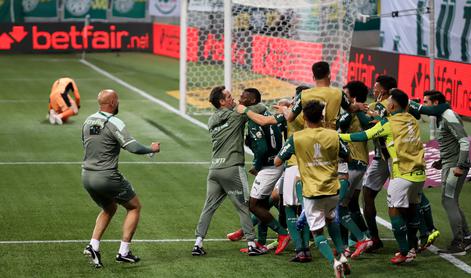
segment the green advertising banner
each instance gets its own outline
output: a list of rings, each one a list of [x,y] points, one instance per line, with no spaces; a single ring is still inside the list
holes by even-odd
[[[117,18],[133,19],[137,19],[142,20],[146,18],[147,0],[112,0],[112,17]]]
[[[79,20],[83,19],[88,15],[90,16],[90,20],[95,21],[107,21],[107,13],[109,4],[109,0],[63,0],[64,13],[63,18],[65,20]]]
[[[5,0],[0,0],[0,22],[16,23],[20,22],[24,22],[24,18],[22,9],[21,5],[21,1]]]
[[[25,19],[26,18],[44,18],[49,19],[58,17],[58,12],[57,14],[59,0],[22,0],[22,6]]]

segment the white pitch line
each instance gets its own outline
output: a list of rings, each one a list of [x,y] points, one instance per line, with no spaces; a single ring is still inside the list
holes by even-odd
[[[108,72],[89,62],[85,60],[81,59],[80,62],[85,65],[89,67],[108,78],[136,93],[149,100],[161,106],[171,112],[198,126],[208,131],[208,127],[207,125],[192,117],[179,111],[179,110],[173,107],[165,102],[134,86],[130,84]],[[244,149],[247,154],[254,155],[248,147],[244,146]]]
[[[428,250],[453,264],[453,265],[469,274],[471,274],[471,266],[451,255],[438,253],[439,248],[433,245],[431,245],[428,249]],[[382,218],[378,216],[376,216],[376,222],[392,231],[392,227],[391,223]],[[363,209],[362,212],[363,214]]]
[[[180,111],[163,101],[132,85],[104,70],[85,60],[81,59],[80,62],[119,84],[128,89],[157,104],[177,115],[206,130],[208,129],[207,125],[201,122],[196,119],[185,114],[180,112]]]

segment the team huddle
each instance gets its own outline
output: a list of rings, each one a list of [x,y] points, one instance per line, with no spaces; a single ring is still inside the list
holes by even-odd
[[[274,107],[277,113],[272,115],[262,103],[261,94],[256,88],[245,88],[237,105],[225,86],[214,87],[208,99],[216,109],[207,122],[212,143],[212,158],[207,179],[206,199],[195,232],[196,240],[192,250],[193,257],[207,255],[203,245],[212,217],[225,198],[229,197],[240,217],[240,229],[226,235],[230,241],[247,239],[247,247],[239,250],[251,256],[267,254],[271,248],[278,254],[283,253],[290,242],[294,242],[295,254],[291,261],[303,263],[312,261],[309,240],[313,240],[317,248],[333,268],[337,278],[350,273],[349,258],[354,259],[366,252],[373,252],[383,247],[376,222],[375,198],[388,180],[387,205],[393,232],[399,251],[389,260],[394,264],[411,262],[422,251],[432,244],[440,234],[434,225],[430,203],[422,191],[426,179],[424,149],[417,120],[421,114],[437,117],[441,161],[434,162],[434,167],[442,170],[442,204],[447,212],[453,235],[451,245],[440,252],[463,256],[471,246],[471,236],[466,219],[459,206],[459,195],[469,170],[469,143],[460,118],[452,111],[443,94],[437,91],[425,91],[423,105],[410,100],[404,92],[397,88],[397,81],[391,76],[378,76],[373,89],[375,102],[367,106],[368,87],[360,81],[351,81],[341,89],[330,86],[330,65],[323,61],[312,64],[315,87],[298,86],[292,98],[280,100]],[[121,244],[116,257],[116,262],[135,263],[141,259],[130,251],[130,244],[139,220],[141,204],[131,184],[118,170],[118,159],[121,147],[135,154],[152,154],[160,151],[160,145],[157,141],[148,146],[142,145],[129,134],[123,121],[117,118],[119,103],[117,92],[103,89],[98,96],[99,111],[87,118],[82,128],[82,139],[85,151],[82,173],[84,187],[92,198],[102,209],[97,219],[90,243],[84,250],[85,255],[90,256],[95,267],[102,267],[100,241],[119,204],[127,209]],[[74,112],[64,115],[54,107],[55,100],[67,104],[67,91],[72,90],[78,96],[77,86],[65,84],[62,88],[66,93],[51,95],[50,114],[51,123],[60,124]],[[250,173],[256,176],[250,192],[245,167],[244,143],[252,150],[254,157]],[[279,236],[275,242],[267,244],[267,229],[273,230]],[[369,160],[367,140],[373,140],[374,158]],[[323,229],[327,229],[334,246],[330,246]],[[274,206],[280,211],[277,218],[269,210]],[[363,214],[359,205],[360,193],[363,197]]]
[[[192,251],[193,256],[207,255],[203,244],[212,216],[227,195],[239,213],[241,229],[227,235],[228,239],[235,241],[245,237],[249,246],[240,250],[251,256],[263,255],[276,247],[275,254],[281,254],[292,239],[295,247],[293,262],[308,262],[312,260],[308,242],[312,238],[321,254],[329,261],[337,277],[351,273],[348,257],[354,259],[366,252],[372,252],[383,247],[376,222],[375,198],[388,179],[387,204],[393,232],[399,251],[389,260],[394,264],[411,262],[441,235],[434,225],[430,203],[422,191],[426,179],[424,149],[417,120],[421,114],[437,117],[441,161],[434,162],[434,167],[442,170],[442,203],[448,215],[454,238],[449,246],[439,252],[463,256],[471,246],[471,235],[464,215],[459,207],[459,195],[469,169],[469,143],[460,118],[451,109],[442,93],[437,91],[425,91],[423,106],[409,99],[406,93],[397,88],[397,81],[391,76],[378,76],[373,89],[375,102],[366,106],[368,88],[361,81],[350,81],[342,90],[330,86],[330,69],[328,63],[322,61],[313,64],[312,71],[316,86],[312,88],[299,86],[292,100],[284,99],[274,106],[276,114],[272,116],[261,102],[261,93],[255,88],[247,88],[241,94],[239,104],[235,104],[230,92],[223,86],[213,88],[209,100],[217,110],[210,118],[208,125],[212,140],[212,160],[207,181],[207,197],[196,230],[196,241]],[[253,165],[249,172],[256,176],[250,192],[244,168],[244,123],[248,123],[245,143],[254,153]],[[278,234],[277,242],[266,245],[268,227]],[[374,157],[370,162],[367,143],[371,139],[374,145]],[[335,246],[332,250],[324,234],[325,227]],[[278,220],[269,212],[273,205],[279,210]],[[362,192],[364,201],[364,213],[360,212],[359,199]],[[256,237],[254,230],[256,224],[259,229]]]

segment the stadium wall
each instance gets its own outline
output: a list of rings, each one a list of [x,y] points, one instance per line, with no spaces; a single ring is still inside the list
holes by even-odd
[[[99,52],[120,51],[130,51],[151,52],[157,55],[179,58],[179,26],[159,23],[92,23],[83,31],[83,23],[26,23],[22,24],[0,24],[0,53],[51,53],[93,51]],[[360,80],[366,83],[368,87],[372,88],[376,77],[381,74],[388,74],[397,78],[399,86],[413,98],[422,98],[424,91],[429,89],[430,80],[429,69],[429,59],[425,57],[409,55],[352,47],[350,54],[347,80]],[[435,80],[436,88],[444,93],[455,111],[464,116],[471,117],[471,64],[446,60],[436,59],[435,66]],[[261,47],[265,45],[276,46],[276,40],[282,39],[258,35],[251,41],[260,42],[255,51],[249,55],[241,55],[235,46],[233,57],[233,62],[241,64],[255,72],[266,75],[285,78],[298,82],[309,82],[306,76],[294,76],[290,73],[280,71],[280,65],[262,64],[258,63],[257,53],[266,53]],[[195,44],[187,48],[194,50],[188,53],[188,61],[194,61],[200,59],[223,62],[223,38],[217,38],[201,32],[194,28],[188,28],[189,42]],[[283,39],[296,46],[305,42]],[[280,60],[287,62],[291,60],[289,55]],[[204,55],[197,56],[197,51],[203,51]],[[270,40],[270,44],[262,43]],[[320,47],[314,43],[312,47]],[[312,58],[307,54],[306,58]]]

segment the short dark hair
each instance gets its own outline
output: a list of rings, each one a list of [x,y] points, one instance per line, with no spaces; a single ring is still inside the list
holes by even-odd
[[[446,98],[440,91],[434,90],[429,90],[424,92],[424,97],[427,96],[428,96],[431,101],[438,101],[439,104],[445,103],[446,102]]]
[[[215,108],[219,109],[221,105],[219,101],[224,99],[224,96],[223,91],[225,90],[225,86],[218,86],[213,88],[210,94],[209,100]]]
[[[359,81],[350,81],[342,88],[344,89],[348,89],[349,91],[350,97],[355,98],[356,101],[361,102],[365,102],[367,99],[368,92],[368,88],[363,82]]]
[[[399,89],[395,88],[396,89],[391,90],[390,94],[392,99],[399,104],[399,105],[404,111],[407,108],[409,101],[408,95],[406,93]]]
[[[255,104],[257,104],[261,102],[261,94],[259,90],[255,88],[247,88],[243,90],[245,91],[244,92],[250,93],[249,94],[255,101],[254,105]]]
[[[301,85],[299,86],[297,86],[295,90],[296,95],[298,95],[304,90],[310,89],[310,87],[309,86]]]
[[[323,112],[325,105],[322,103],[318,101],[314,100],[307,103],[303,108],[303,112],[308,121],[312,123],[318,123],[322,120]]]
[[[328,63],[324,61],[319,61],[321,62],[317,62],[312,65],[312,71],[315,79],[318,80],[326,78],[330,73],[330,68]]]
[[[397,81],[394,77],[386,75],[380,75],[376,78],[375,82],[379,83],[383,88],[389,92],[391,89],[396,88],[397,88]]]

